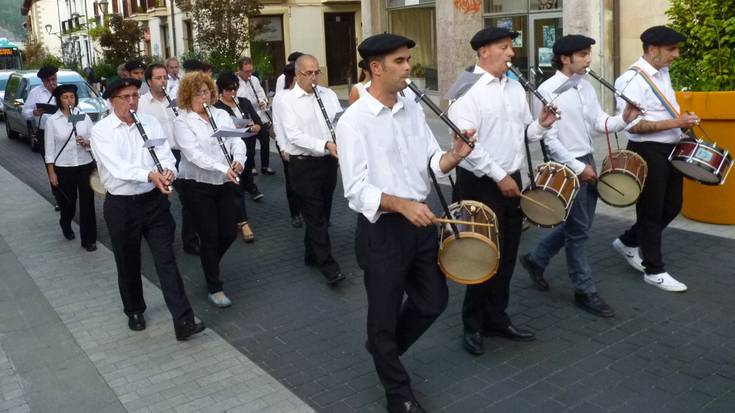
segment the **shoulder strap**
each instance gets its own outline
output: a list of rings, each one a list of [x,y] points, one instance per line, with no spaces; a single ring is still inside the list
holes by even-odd
[[[631,70],[635,71],[642,76],[644,80],[650,87],[654,94],[664,107],[670,114],[674,118],[678,118],[679,114],[678,112],[669,101],[664,94],[658,87],[648,74],[641,68],[637,66],[631,66]]]

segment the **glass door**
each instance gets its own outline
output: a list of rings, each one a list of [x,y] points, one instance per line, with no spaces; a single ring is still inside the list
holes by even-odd
[[[543,14],[531,14],[529,24],[529,47],[531,52],[528,54],[529,58],[529,79],[533,84],[538,85],[553,75],[556,70],[552,65],[553,49],[553,43],[563,36],[562,13],[545,13]]]

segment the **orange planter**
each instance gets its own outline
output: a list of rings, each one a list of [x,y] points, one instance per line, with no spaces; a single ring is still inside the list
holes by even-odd
[[[695,112],[702,120],[701,126],[707,133],[706,137],[700,128],[694,129],[698,137],[715,143],[720,147],[729,150],[731,157],[735,158],[735,92],[676,92],[677,99],[682,111],[688,111]],[[683,215],[693,220],[716,224],[735,224],[735,170],[732,170],[725,184],[720,186],[711,186],[703,185],[688,179],[684,179],[684,190]]]

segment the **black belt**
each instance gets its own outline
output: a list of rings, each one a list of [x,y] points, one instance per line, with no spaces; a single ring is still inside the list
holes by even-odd
[[[140,194],[128,195],[117,195],[109,193],[108,192],[107,197],[132,202],[140,202],[148,200],[153,198],[162,193],[157,189],[159,188],[155,188],[150,191],[145,193]]]
[[[320,156],[304,155],[290,155],[289,153],[289,159],[304,160],[316,160],[329,159],[329,155]]]

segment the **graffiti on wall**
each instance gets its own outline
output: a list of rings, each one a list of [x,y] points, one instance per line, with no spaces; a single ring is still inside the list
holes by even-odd
[[[459,10],[465,14],[476,14],[480,11],[481,7],[481,0],[454,0],[454,5],[455,9]]]

